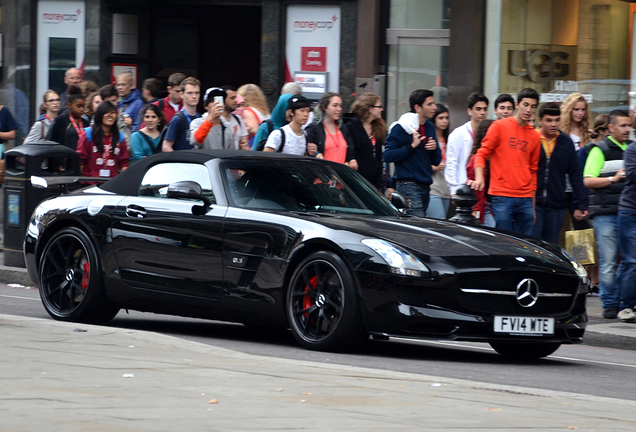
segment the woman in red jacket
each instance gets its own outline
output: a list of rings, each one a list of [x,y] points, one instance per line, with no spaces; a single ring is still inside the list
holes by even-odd
[[[91,128],[86,128],[86,135],[79,141],[77,151],[81,154],[82,176],[112,178],[129,166],[129,154],[126,142],[117,125],[117,109],[111,102],[102,102],[98,107],[95,113],[95,125]]]

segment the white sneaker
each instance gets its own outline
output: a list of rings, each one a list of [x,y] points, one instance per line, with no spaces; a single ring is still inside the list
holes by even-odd
[[[626,322],[636,322],[636,313],[630,308],[625,308],[618,313],[618,317],[621,321]]]

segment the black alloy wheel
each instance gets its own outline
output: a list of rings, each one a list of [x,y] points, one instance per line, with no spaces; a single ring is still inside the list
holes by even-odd
[[[76,227],[67,227],[55,234],[47,243],[40,260],[40,297],[47,312],[56,320],[64,321],[94,323],[105,323],[111,320],[117,313],[119,309],[107,301],[104,289],[100,265],[95,247],[86,233]]]
[[[554,353],[561,345],[561,343],[555,342],[534,343],[532,342],[491,342],[490,345],[496,352],[505,357],[515,360],[534,360],[548,356]]]
[[[311,254],[299,265],[292,276],[287,295],[287,311],[290,327],[293,334],[300,344],[307,348],[318,350],[337,351],[353,347],[363,340],[365,334],[354,277],[342,259],[332,252],[322,251]]]

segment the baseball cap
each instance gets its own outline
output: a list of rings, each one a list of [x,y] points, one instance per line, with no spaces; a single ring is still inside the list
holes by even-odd
[[[215,96],[222,96],[225,102],[225,100],[227,96],[227,94],[222,88],[218,87],[212,87],[207,89],[204,98],[204,104],[207,105],[211,102],[213,101]]]
[[[287,109],[295,110],[297,109],[309,107],[312,105],[308,99],[301,95],[297,94],[298,95],[294,95],[288,100],[288,104]]]

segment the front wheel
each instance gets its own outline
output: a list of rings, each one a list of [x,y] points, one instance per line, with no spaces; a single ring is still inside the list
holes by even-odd
[[[366,336],[356,289],[355,280],[350,270],[339,256],[331,252],[321,251],[312,254],[305,259],[293,273],[287,294],[286,305],[291,331],[300,344],[309,349],[329,351],[339,351],[357,345]]]
[[[47,312],[56,320],[64,321],[94,323],[105,323],[111,320],[117,313],[119,308],[109,303],[106,298],[98,255],[92,242],[86,233],[76,227],[68,227],[61,230],[52,237],[46,245],[40,259],[40,297]]]
[[[516,360],[534,360],[548,356],[555,352],[562,344],[557,342],[536,343],[528,342],[529,343],[517,342],[491,342],[490,345],[496,352],[505,357]]]

